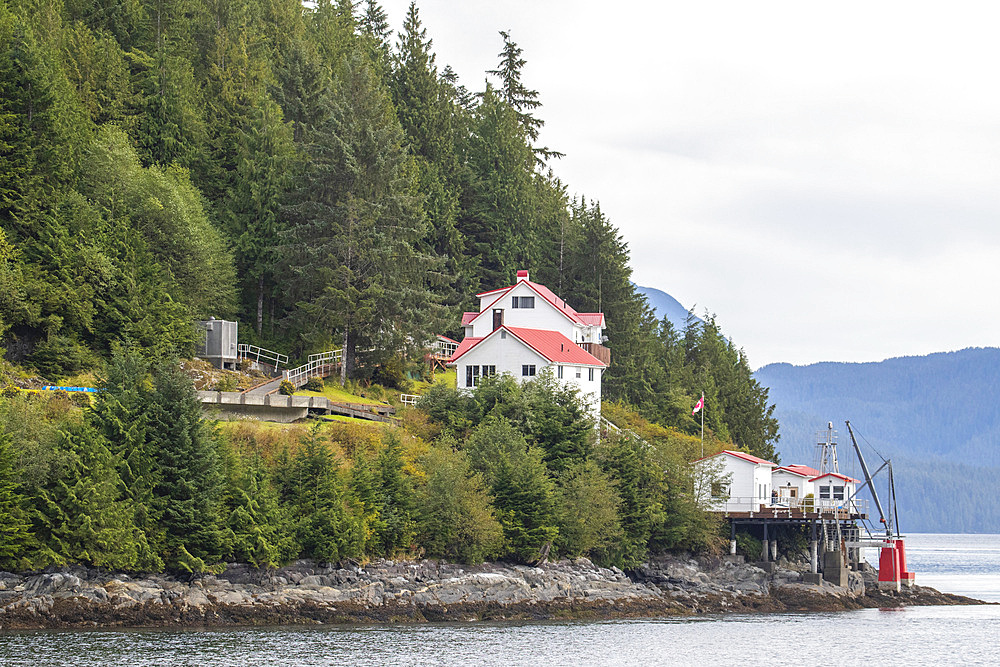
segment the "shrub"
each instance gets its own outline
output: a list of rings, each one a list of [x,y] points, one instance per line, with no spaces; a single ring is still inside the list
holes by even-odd
[[[311,376],[308,380],[304,388],[309,391],[319,392],[323,392],[325,386],[323,378],[316,376]]]
[[[283,395],[291,396],[295,393],[296,389],[295,385],[285,378],[280,384],[279,393]]]
[[[746,557],[747,561],[756,561],[760,559],[762,551],[762,542],[748,533],[740,532],[736,534],[737,552],[742,554]]]
[[[70,400],[73,405],[83,408],[90,407],[91,403],[90,396],[84,392],[75,392],[70,396]]]
[[[238,385],[238,381],[235,375],[227,373],[220,378],[216,384],[215,391],[226,392],[231,392],[236,390]]]
[[[12,398],[17,396],[21,393],[21,389],[14,385],[8,385],[0,389],[0,395],[4,398]]]

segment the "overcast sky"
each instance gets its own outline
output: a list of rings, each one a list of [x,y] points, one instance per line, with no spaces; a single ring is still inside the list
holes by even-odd
[[[485,70],[496,67],[503,29],[524,49],[526,84],[539,91],[545,125],[540,143],[567,154],[553,166],[572,192],[596,199],[630,245],[635,282],[667,291],[686,306],[715,313],[724,331],[745,349],[754,368],[773,362],[862,361],[998,344],[1000,269],[1000,116],[998,12],[991,3],[657,2],[422,0],[417,3],[441,67],[450,63],[468,89],[482,90]],[[408,1],[383,1],[394,29],[400,29]]]

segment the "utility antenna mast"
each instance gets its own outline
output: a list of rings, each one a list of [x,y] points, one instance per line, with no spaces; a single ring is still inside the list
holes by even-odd
[[[830,473],[840,473],[837,455],[837,433],[833,427],[833,423],[831,420],[826,431],[818,431],[816,439],[817,457],[818,463],[817,468],[821,474]]]

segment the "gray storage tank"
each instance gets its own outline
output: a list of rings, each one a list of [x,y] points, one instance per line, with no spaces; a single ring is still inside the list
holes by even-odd
[[[217,368],[222,369],[236,370],[237,366],[238,334],[238,323],[234,321],[217,320],[213,317],[206,321],[198,321],[199,333],[198,348],[195,356],[208,361]]]

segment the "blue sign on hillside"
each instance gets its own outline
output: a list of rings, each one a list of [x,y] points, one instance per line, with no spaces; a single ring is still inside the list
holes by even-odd
[[[80,392],[97,393],[99,390],[95,388],[85,387],[75,387],[53,386],[45,386],[41,389],[51,391],[56,391],[58,390],[70,392]]]

